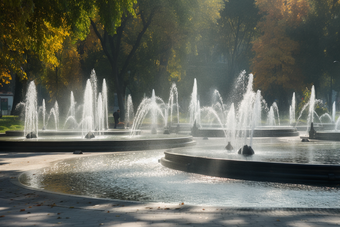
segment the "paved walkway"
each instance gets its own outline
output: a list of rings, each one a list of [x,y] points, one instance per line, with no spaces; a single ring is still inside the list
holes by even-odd
[[[340,226],[340,209],[299,209],[295,208],[275,209],[232,208],[220,207],[189,206],[184,204],[145,203],[129,202],[116,200],[98,199],[64,195],[33,190],[20,186],[17,180],[18,174],[24,171],[45,167],[51,162],[76,157],[70,153],[0,153],[0,226],[83,226],[160,226],[295,226]],[[82,156],[95,155],[99,153],[87,153]]]

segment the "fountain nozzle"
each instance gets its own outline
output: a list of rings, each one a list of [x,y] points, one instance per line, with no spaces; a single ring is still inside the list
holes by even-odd
[[[254,151],[251,146],[245,145],[243,147],[239,149],[238,154],[247,155],[245,156],[252,155],[254,154]]]
[[[224,148],[229,151],[230,151],[234,149],[230,142],[228,142],[227,146]]]

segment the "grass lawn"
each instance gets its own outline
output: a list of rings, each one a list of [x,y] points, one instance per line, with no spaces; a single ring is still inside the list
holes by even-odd
[[[5,115],[0,118],[0,133],[5,133],[5,131],[12,130],[24,130],[24,122],[19,119],[19,116],[11,115]]]

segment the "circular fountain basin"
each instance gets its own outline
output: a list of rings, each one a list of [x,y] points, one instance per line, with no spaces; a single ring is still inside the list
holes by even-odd
[[[299,134],[296,128],[295,127],[287,126],[262,126],[260,127],[256,127],[253,132],[253,137],[279,137],[294,136],[298,136]],[[228,132],[228,129],[218,128],[197,128],[199,129],[195,132],[193,136],[198,137],[225,137],[225,132]],[[248,129],[244,134],[245,134],[250,137],[251,132],[252,131]]]
[[[90,139],[86,139],[81,136],[40,136],[36,139],[27,139],[24,137],[12,137],[8,136],[4,137],[0,137],[0,151],[34,152],[64,152],[85,151],[89,152],[112,151],[141,150],[169,148],[194,145],[196,143],[191,136],[167,135],[149,135],[144,135],[132,136],[116,135],[98,135],[94,138]]]
[[[323,140],[340,141],[340,131],[336,131],[332,130],[333,131],[327,130],[329,131],[317,131],[315,137],[315,139]]]
[[[213,146],[206,147],[204,151],[200,149],[179,149],[165,152],[165,156],[161,159],[161,163],[166,167],[187,172],[196,173],[212,176],[238,179],[249,180],[277,182],[310,184],[331,185],[340,185],[340,152],[338,149],[340,143],[329,143],[318,141],[319,142],[302,143],[299,138],[287,139],[284,141],[278,141],[269,138],[261,143],[255,143],[254,149],[256,155],[248,156],[239,155],[235,152],[222,151]]]
[[[82,135],[82,131],[76,130],[40,130],[38,133],[39,136],[77,136]],[[109,130],[98,131],[94,131],[95,134],[102,135],[129,135],[131,134],[131,130],[111,129],[107,129]],[[5,132],[6,136],[19,137],[25,136],[24,135],[24,131],[20,130],[10,130],[12,131],[7,131]],[[137,135],[141,134],[141,130],[135,130],[135,134]]]
[[[62,193],[95,197],[148,202],[183,203],[187,205],[221,206],[240,207],[254,207],[259,208],[263,207],[328,208],[340,207],[337,199],[340,195],[340,187],[322,187],[310,185],[252,181],[215,177],[170,169],[160,164],[158,160],[164,156],[164,150],[144,151],[118,152],[109,154],[69,159],[53,163],[47,168],[26,172],[19,177],[20,182],[32,188]],[[298,139],[294,141],[290,140],[272,140],[272,138],[266,138],[260,141],[261,146],[254,145],[256,154],[252,157],[245,158],[232,152],[223,151],[224,140],[217,138],[206,140],[198,140],[196,146],[192,147],[168,149],[168,151],[180,153],[186,151],[190,154],[195,153],[202,156],[205,150],[207,156],[218,157],[235,156],[235,160],[259,159],[279,161],[310,163],[325,163],[334,162],[339,163],[340,158],[336,154],[335,149],[340,143],[325,142],[319,146],[315,142],[316,148],[309,146],[314,143],[298,143]],[[325,148],[321,157],[317,156],[321,146]],[[333,151],[327,154],[328,147]],[[294,151],[288,150],[296,146]],[[282,143],[277,146],[273,143]],[[259,152],[260,147],[264,153]],[[284,148],[287,143],[289,147]]]

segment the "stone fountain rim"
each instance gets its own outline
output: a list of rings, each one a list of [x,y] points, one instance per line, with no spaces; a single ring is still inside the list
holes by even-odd
[[[196,144],[192,136],[178,136],[174,137],[168,136],[170,137],[156,138],[139,138],[128,140],[111,140],[89,139],[67,140],[69,141],[55,140],[49,140],[29,139],[19,138],[16,140],[8,140],[1,138],[0,143],[0,151],[31,152],[72,152],[76,151],[91,152],[107,152],[144,150],[159,149],[166,149],[180,147],[191,146]]]
[[[238,160],[204,157],[185,154],[180,154],[179,153],[164,151],[165,156],[161,158],[161,164],[166,167],[182,171],[217,177],[230,178],[245,180],[261,181],[285,183],[292,183],[312,185],[328,185],[335,186],[340,184],[340,165],[320,164],[285,163],[275,162],[254,161]]]

